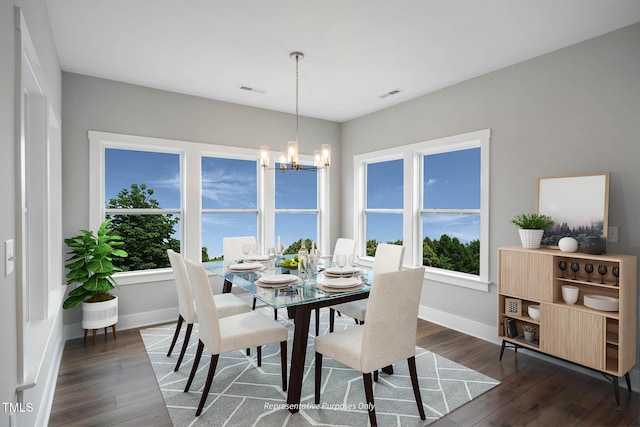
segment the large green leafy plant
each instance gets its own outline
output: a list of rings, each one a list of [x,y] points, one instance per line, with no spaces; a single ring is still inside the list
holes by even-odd
[[[114,298],[109,292],[115,287],[119,287],[112,275],[116,272],[121,270],[112,264],[113,257],[127,257],[128,253],[115,247],[123,245],[122,237],[112,234],[112,230],[108,226],[111,220],[107,220],[100,225],[96,235],[93,231],[81,230],[81,234],[64,240],[67,245],[71,250],[71,257],[67,260],[66,267],[70,270],[66,276],[68,284],[79,283],[80,285],[69,293],[68,297],[63,304],[64,309],[72,308],[86,300],[92,302],[108,300]]]

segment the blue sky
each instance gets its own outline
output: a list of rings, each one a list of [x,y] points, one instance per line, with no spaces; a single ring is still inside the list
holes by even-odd
[[[123,188],[130,188],[132,183],[145,184],[154,190],[153,196],[163,208],[180,208],[180,160],[178,154],[109,149],[106,152],[106,199],[115,198]],[[479,208],[480,148],[425,156],[424,199],[426,208]],[[257,170],[255,161],[217,158],[202,158],[202,204],[204,209],[257,209]],[[402,208],[403,187],[402,176],[402,159],[368,165],[367,203],[369,208]],[[222,255],[222,237],[256,235],[256,213],[238,214],[204,213],[202,218],[203,242],[211,256]],[[276,209],[315,209],[317,205],[317,174],[313,172],[283,172],[276,171]],[[425,235],[437,240],[444,232],[465,242],[479,238],[479,217],[474,215],[428,215],[423,218]],[[276,216],[276,236],[280,235],[282,243],[287,246],[302,237],[318,240],[315,229],[316,215],[298,214],[281,214]],[[402,216],[395,214],[369,214],[367,239],[382,241],[394,241],[402,238]],[[265,247],[271,246],[276,242],[260,242]],[[314,230],[309,233],[300,234],[300,230]]]

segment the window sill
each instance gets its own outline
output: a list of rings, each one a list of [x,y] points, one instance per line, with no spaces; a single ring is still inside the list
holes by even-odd
[[[459,273],[426,267],[425,274],[425,279],[428,280],[447,284],[476,290],[485,292],[489,292],[489,288],[491,282],[469,274]]]
[[[124,286],[145,283],[173,280],[174,278],[172,269],[168,268],[163,268],[161,269],[124,272],[117,273],[113,276],[120,286]]]

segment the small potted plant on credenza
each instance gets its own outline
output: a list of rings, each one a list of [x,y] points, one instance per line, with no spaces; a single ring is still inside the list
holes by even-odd
[[[81,234],[64,240],[69,248],[71,257],[67,260],[65,265],[69,271],[66,276],[68,284],[78,283],[80,285],[72,290],[63,304],[63,309],[70,309],[82,304],[82,324],[85,342],[88,329],[93,331],[93,342],[95,346],[96,329],[105,328],[111,326],[113,331],[114,339],[116,338],[116,325],[118,318],[118,301],[116,296],[111,294],[111,290],[119,286],[112,276],[116,272],[121,270],[112,264],[113,257],[126,257],[127,253],[123,250],[116,248],[123,244],[121,237],[111,233],[114,231],[107,227],[112,220],[105,220],[96,232],[81,229]]]
[[[534,213],[532,214],[519,214],[512,218],[511,222],[518,227],[522,246],[526,248],[539,248],[544,233],[544,229],[554,224],[554,221],[550,216]]]

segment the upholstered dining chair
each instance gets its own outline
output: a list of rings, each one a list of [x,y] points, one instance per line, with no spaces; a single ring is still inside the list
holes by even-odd
[[[399,361],[407,359],[414,395],[421,419],[426,420],[416,371],[415,354],[418,309],[424,274],[424,266],[412,269],[378,274],[374,276],[369,299],[366,322],[362,325],[317,337],[314,341],[316,355],[315,364],[315,403],[319,405],[323,355],[363,373],[364,388],[368,405],[369,419],[371,426],[377,426],[375,411],[371,373]]]
[[[196,412],[196,416],[200,415],[207,398],[214,376],[218,360],[219,354],[253,347],[257,347],[257,365],[261,367],[261,347],[267,344],[280,342],[281,362],[282,388],[286,392],[287,384],[287,348],[288,330],[277,322],[257,312],[253,311],[220,318],[217,307],[204,267],[191,261],[186,260],[187,270],[192,285],[199,317],[199,343],[191,372],[184,391],[188,392],[197,371],[204,347],[210,351],[211,357],[207,378],[199,405]]]
[[[177,362],[174,371],[179,369],[187,348],[194,324],[198,320],[191,287],[184,260],[180,254],[170,249],[167,252],[174,275],[178,295],[179,313],[177,324],[173,339],[166,357],[170,357],[178,338],[183,323],[186,322],[187,326],[181,351]],[[225,317],[231,315],[250,311],[250,306],[233,294],[220,294],[214,296],[218,310],[218,316]]]
[[[373,265],[374,274],[383,273],[401,270],[404,252],[404,246],[384,243],[379,243],[376,249]],[[331,333],[334,329],[334,321],[335,311],[353,318],[358,325],[364,323],[367,308],[367,304],[368,299],[362,299],[330,307],[330,316],[329,320]]]
[[[337,255],[343,255],[347,256],[355,252],[356,247],[355,246],[356,244],[355,240],[346,238],[337,238],[332,257],[332,260],[335,264]]]

